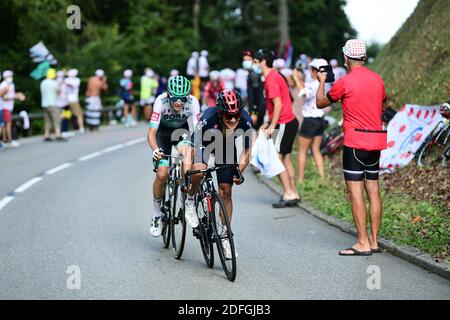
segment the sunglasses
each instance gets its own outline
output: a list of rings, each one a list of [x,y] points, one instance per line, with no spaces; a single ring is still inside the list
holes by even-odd
[[[229,121],[233,119],[233,118],[237,120],[239,120],[241,118],[242,114],[242,112],[239,112],[231,114],[223,113],[222,114],[223,116],[226,121]]]
[[[170,99],[172,103],[177,103],[179,101],[182,103],[186,103],[188,99],[189,98],[185,96],[183,97],[171,96]]]

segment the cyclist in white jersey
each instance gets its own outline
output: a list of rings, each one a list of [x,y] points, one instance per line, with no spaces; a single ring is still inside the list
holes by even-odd
[[[161,221],[161,204],[164,193],[164,186],[168,177],[169,161],[162,155],[170,155],[173,146],[186,139],[189,134],[189,127],[188,120],[191,116],[194,129],[200,116],[200,105],[198,100],[194,96],[190,95],[191,87],[190,81],[186,78],[182,76],[175,76],[169,80],[167,92],[161,94],[157,98],[153,107],[153,113],[150,122],[150,127],[148,133],[148,141],[150,146],[153,151],[153,156],[155,167],[158,161],[157,172],[153,186],[153,216],[150,229],[150,233],[155,237],[160,236],[162,228]]]

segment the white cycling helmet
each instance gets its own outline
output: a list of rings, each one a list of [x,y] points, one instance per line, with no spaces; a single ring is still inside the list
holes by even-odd
[[[220,72],[216,70],[214,70],[210,72],[209,75],[210,79],[213,80],[218,80],[220,77]]]

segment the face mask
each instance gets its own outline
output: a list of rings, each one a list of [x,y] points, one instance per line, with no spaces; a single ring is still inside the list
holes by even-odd
[[[258,65],[254,64],[253,64],[252,68],[253,72],[255,72],[257,74],[261,74],[261,72],[262,72],[260,67]]]
[[[248,70],[252,69],[252,61],[248,60],[244,60],[242,64],[243,68]]]

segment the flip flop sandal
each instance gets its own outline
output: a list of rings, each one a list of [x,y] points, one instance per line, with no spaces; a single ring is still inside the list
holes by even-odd
[[[344,256],[370,256],[372,255],[372,251],[359,251],[353,248],[349,248],[344,250],[343,250],[340,252],[339,251],[339,255]],[[341,253],[346,250],[350,250],[354,253]]]
[[[380,248],[376,248],[378,249],[373,249],[371,250],[373,254],[374,253],[381,253],[384,251]]]

